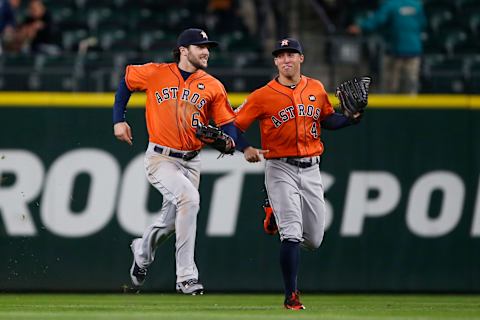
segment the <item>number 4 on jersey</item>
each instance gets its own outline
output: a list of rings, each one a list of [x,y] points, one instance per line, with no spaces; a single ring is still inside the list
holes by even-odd
[[[312,127],[310,131],[310,132],[315,139],[319,138],[318,137],[318,131],[317,124],[316,122],[312,122]]]

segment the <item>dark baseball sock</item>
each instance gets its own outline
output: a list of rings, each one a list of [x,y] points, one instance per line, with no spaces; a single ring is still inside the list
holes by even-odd
[[[291,293],[297,291],[297,276],[299,267],[300,257],[300,243],[296,241],[292,241],[287,239],[282,242],[280,248],[280,263],[282,271],[285,290],[285,298],[289,297]]]

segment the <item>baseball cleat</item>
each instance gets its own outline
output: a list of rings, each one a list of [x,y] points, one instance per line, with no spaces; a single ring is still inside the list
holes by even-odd
[[[291,310],[301,310],[305,309],[305,306],[300,302],[299,297],[299,292],[297,291],[295,292],[293,292],[289,297],[285,299],[284,304],[285,308]]]
[[[185,281],[176,283],[176,290],[178,293],[182,293],[188,295],[202,295],[204,291],[204,289],[203,285],[199,283],[197,279],[190,279]]]
[[[275,217],[273,214],[273,210],[270,205],[265,205],[263,206],[265,213],[265,218],[263,222],[264,230],[267,234],[272,235],[276,234],[278,231],[278,227],[276,223]]]
[[[136,288],[142,286],[145,281],[146,276],[147,272],[147,268],[142,268],[137,264],[135,260],[134,247],[134,243],[137,239],[133,241],[132,242],[130,246],[133,254],[133,261],[132,266],[130,270],[130,275],[132,283]]]

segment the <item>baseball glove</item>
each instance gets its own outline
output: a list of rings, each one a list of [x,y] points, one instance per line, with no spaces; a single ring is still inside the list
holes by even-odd
[[[222,154],[233,154],[235,150],[235,144],[233,140],[230,136],[226,134],[220,129],[211,125],[207,125],[199,124],[196,130],[196,137],[204,143],[219,151]]]
[[[368,94],[369,86],[371,82],[371,77],[366,76],[359,79],[355,78],[351,80],[341,83],[336,89],[336,95],[340,101],[340,109],[343,114],[349,118],[351,122],[355,123],[359,121],[368,103]]]

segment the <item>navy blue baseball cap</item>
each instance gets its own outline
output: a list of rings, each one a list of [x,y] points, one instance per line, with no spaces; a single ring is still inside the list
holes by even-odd
[[[214,47],[218,46],[218,42],[209,40],[207,35],[205,31],[201,29],[194,28],[190,28],[185,30],[178,36],[177,43],[177,47],[181,46],[186,47],[190,45],[209,45],[210,47]]]
[[[287,51],[292,51],[300,53],[298,54],[303,54],[303,49],[299,41],[293,38],[285,38],[280,40],[275,43],[275,48],[272,52],[272,56],[277,56],[280,52]]]

